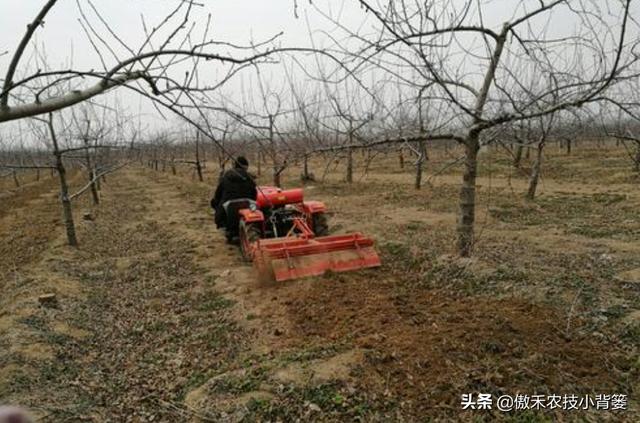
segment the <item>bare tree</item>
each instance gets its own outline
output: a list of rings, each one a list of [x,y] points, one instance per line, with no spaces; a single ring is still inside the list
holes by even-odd
[[[177,7],[149,31],[145,23],[146,40],[136,49],[117,35],[94,6],[85,11],[82,3],[78,2],[81,23],[102,64],[88,71],[69,69],[24,71],[25,75],[18,79],[19,65],[37,29],[44,24],[46,16],[56,4],[58,0],[48,0],[27,28],[26,32],[12,54],[0,91],[0,123],[43,114],[69,107],[118,87],[125,87],[150,98],[159,105],[174,110],[193,107],[194,95],[205,93],[216,89],[247,66],[266,60],[273,51],[266,48],[274,39],[252,45],[253,52],[264,47],[264,50],[242,57],[245,48],[228,43],[209,39],[211,16],[206,21],[200,35],[201,42],[191,42],[197,37],[193,25],[188,24],[193,20],[193,11],[199,4],[192,0],[178,2]],[[219,81],[204,85],[197,76],[197,69],[201,60],[219,62],[224,71]],[[190,58],[192,67],[186,67],[187,77],[180,81],[173,78],[170,73],[171,68],[183,71]],[[84,86],[84,80],[96,79],[96,84]],[[216,50],[231,52],[231,54],[217,52]],[[137,83],[144,82],[148,89]],[[110,65],[107,56],[113,57]],[[70,87],[61,91],[60,86]],[[97,30],[100,25],[104,31]]]
[[[67,236],[68,244],[72,246],[77,246],[78,242],[75,229],[71,204],[71,198],[69,194],[69,187],[66,174],[66,168],[64,165],[62,157],[64,152],[60,148],[57,135],[54,126],[53,114],[49,113],[47,121],[46,121],[51,139],[55,161],[54,165],[58,174],[60,185],[60,200],[62,205],[64,222]]]
[[[114,128],[107,125],[108,118],[105,114],[98,120],[93,105],[91,107],[85,106],[77,111],[72,109],[65,112],[48,113],[47,118],[35,117],[29,119],[31,130],[31,138],[28,142],[33,150],[39,147],[38,154],[23,150],[10,157],[0,157],[0,169],[29,170],[51,169],[58,176],[63,222],[65,226],[68,244],[72,246],[78,245],[72,208],[72,200],[91,190],[93,200],[96,205],[100,202],[98,193],[99,189],[98,182],[106,175],[121,168],[128,163],[123,157],[108,157],[105,152],[112,150],[121,150],[121,146],[109,142],[109,134]],[[70,190],[69,169],[85,167],[88,175],[87,183],[73,194]],[[23,159],[31,157],[31,164]],[[109,110],[104,106],[102,110]],[[47,154],[42,151],[43,147]]]
[[[621,143],[631,162],[633,171],[640,174],[640,113],[640,104],[631,99],[624,103],[616,102],[616,108],[605,115],[603,112],[604,120],[602,124],[604,134],[615,139],[616,141]]]
[[[555,114],[551,114],[546,116],[542,116],[535,119],[537,122],[537,132],[538,134],[536,144],[536,156],[531,170],[528,189],[525,198],[532,201],[535,197],[541,171],[543,156],[543,151],[549,136],[549,135],[553,128]]]
[[[366,29],[354,30],[325,13],[352,41],[336,43],[353,73],[369,69],[378,74],[391,74],[409,85],[437,87],[437,93],[429,100],[449,109],[457,121],[448,134],[433,134],[456,140],[462,144],[465,153],[462,183],[460,190],[457,230],[457,253],[462,256],[470,256],[474,242],[474,232],[478,156],[483,132],[510,122],[539,118],[563,110],[602,100],[607,89],[618,81],[634,77],[637,73],[637,57],[632,50],[638,42],[637,37],[629,37],[629,26],[636,24],[630,17],[631,0],[609,4],[605,14],[595,1],[559,0],[544,2],[521,2],[516,5],[512,17],[502,24],[487,24],[487,4],[469,0],[457,3],[446,1],[374,2],[359,0],[359,4],[369,14],[377,31]],[[565,21],[569,16],[582,24],[574,30],[565,28],[560,34],[547,30],[560,20]],[[353,43],[360,43],[361,49],[351,49]],[[332,34],[332,40],[342,39],[338,34]],[[465,73],[459,70],[473,69]]]

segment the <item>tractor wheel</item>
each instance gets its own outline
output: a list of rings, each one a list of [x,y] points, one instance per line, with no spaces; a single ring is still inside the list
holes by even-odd
[[[315,213],[312,217],[314,235],[315,234],[316,237],[329,235],[328,216],[324,213]]]
[[[243,258],[247,261],[252,261],[251,249],[251,245],[262,237],[261,230],[259,225],[254,223],[246,223],[243,219],[239,225],[239,230],[240,244]]]

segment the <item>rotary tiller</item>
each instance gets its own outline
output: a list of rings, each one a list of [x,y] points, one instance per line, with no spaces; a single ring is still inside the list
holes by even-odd
[[[359,232],[329,236],[325,204],[318,201],[303,201],[303,189],[284,190],[274,187],[263,186],[258,188],[258,195],[256,201],[248,201],[243,208],[238,208],[239,220],[239,235],[242,252],[245,259],[252,261],[261,273],[269,275],[277,281],[282,281],[310,276],[320,275],[327,271],[341,272],[380,266],[380,258],[373,247],[374,241]]]

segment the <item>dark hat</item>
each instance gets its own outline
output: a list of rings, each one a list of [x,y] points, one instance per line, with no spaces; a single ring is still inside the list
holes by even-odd
[[[238,156],[235,160],[235,167],[240,167],[247,168],[249,165],[249,163],[247,159],[243,156]]]

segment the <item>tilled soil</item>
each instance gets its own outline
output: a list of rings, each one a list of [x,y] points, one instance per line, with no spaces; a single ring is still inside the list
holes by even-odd
[[[376,199],[376,187],[365,186],[340,194],[330,185],[308,189],[311,195],[327,201],[334,211],[334,230],[356,228],[376,236],[384,264],[380,269],[274,284],[259,281],[252,269],[215,229],[207,207],[211,187],[188,179],[131,167],[109,177],[102,190],[102,205],[92,208],[85,199],[75,206],[80,249],[65,247],[54,184],[44,183],[0,208],[0,265],[3,293],[0,315],[0,402],[23,404],[45,421],[423,421],[431,418],[443,420],[564,418],[570,420],[585,418],[634,421],[638,370],[634,332],[624,339],[636,303],[628,298],[636,292],[625,286],[609,296],[596,289],[615,270],[634,265],[632,247],[612,263],[600,258],[602,243],[593,248],[590,240],[577,237],[580,253],[545,250],[525,258],[519,248],[521,241],[503,238],[511,223],[497,223],[488,216],[479,260],[462,263],[440,255],[452,241],[451,212],[444,205],[451,190],[435,188],[423,195],[432,196],[436,208],[420,209],[418,194],[390,192],[376,219],[362,220],[362,208]],[[540,414],[460,413],[460,395],[481,392],[495,395],[621,393],[630,395],[632,410],[622,414]],[[38,307],[38,295],[55,292],[57,308]],[[542,237],[530,227],[518,233],[528,241]],[[411,199],[411,212],[401,213],[401,202]],[[587,265],[592,279],[577,279]],[[91,211],[91,220],[80,218],[85,211]]]

